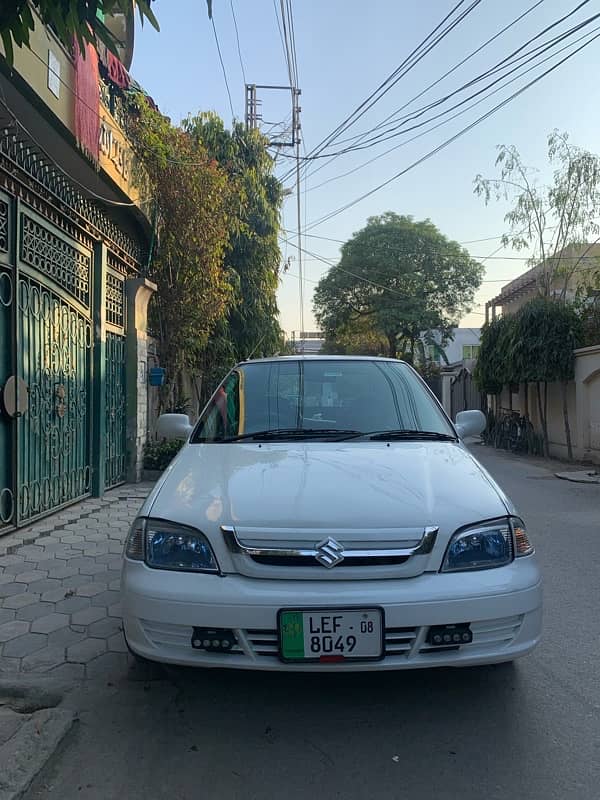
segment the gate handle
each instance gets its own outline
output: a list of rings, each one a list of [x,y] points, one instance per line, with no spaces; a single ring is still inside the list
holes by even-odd
[[[29,388],[25,381],[20,377],[12,375],[7,380],[2,392],[2,409],[6,415],[12,418],[17,418],[23,416],[28,409],[29,403]]]

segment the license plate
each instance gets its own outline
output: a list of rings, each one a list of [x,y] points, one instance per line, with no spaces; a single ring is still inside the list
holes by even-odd
[[[380,608],[357,609],[280,610],[279,615],[280,654],[283,661],[318,661],[327,662],[380,659],[383,654],[383,614]]]

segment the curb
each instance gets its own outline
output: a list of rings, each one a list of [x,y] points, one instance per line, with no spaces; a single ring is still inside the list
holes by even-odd
[[[0,680],[0,730],[3,722],[10,729],[8,738],[0,747],[0,800],[18,800],[22,798],[34,779],[54,753],[60,743],[71,728],[76,717],[72,711],[55,707],[62,700],[62,693],[54,688],[45,688],[44,684],[37,686],[26,681],[16,681]]]
[[[556,477],[560,479],[578,483],[596,484],[600,484],[600,473],[593,470],[585,470],[581,471],[572,471],[555,473]]]

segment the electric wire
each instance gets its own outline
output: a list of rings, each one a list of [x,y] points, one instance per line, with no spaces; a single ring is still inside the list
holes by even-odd
[[[330,144],[359,119],[428,54],[469,14],[479,5],[482,0],[476,0],[442,31],[432,43],[427,46],[428,42],[465,2],[465,0],[460,0],[436,27],[419,43],[396,69],[335,129],[310,151],[309,158],[319,153]],[[283,182],[291,176],[287,175],[282,178]],[[423,52],[419,52],[424,48]]]
[[[312,186],[310,192],[357,172],[389,154],[421,138],[456,119],[487,100],[510,85],[566,50],[600,30],[599,25],[587,33],[571,42],[566,46],[555,51],[545,58],[538,61],[533,65],[524,70],[480,98],[454,114],[429,127],[417,134],[389,148],[354,167],[346,171],[330,177],[320,183]],[[424,125],[440,116],[445,116],[451,108],[442,114],[437,115],[390,138],[394,138]],[[310,176],[314,175],[317,169],[307,174]],[[461,103],[452,108],[460,107]]]
[[[237,50],[243,79],[245,86],[247,83],[245,69],[241,50],[239,33],[237,21],[234,6],[233,0],[230,0],[230,4],[231,10],[235,31],[237,46]]]
[[[235,118],[235,114],[226,71],[222,55],[213,14],[211,19],[214,36],[219,58],[223,74],[225,84],[229,102],[232,118]]]
[[[307,226],[308,231],[318,226],[340,214],[388,185],[437,154],[493,115],[557,69],[568,60],[576,55],[598,38],[600,34],[596,34],[595,36],[523,86],[458,132],[427,153],[381,183],[348,203],[316,220]]]

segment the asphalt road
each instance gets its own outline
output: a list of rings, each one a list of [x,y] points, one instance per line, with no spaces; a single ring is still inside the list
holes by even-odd
[[[474,450],[518,505],[528,522],[545,572],[545,636],[540,648],[514,666],[455,670],[439,669],[397,673],[315,676],[176,670],[149,675],[119,674],[90,682],[86,689],[71,693],[66,702],[80,711],[80,721],[26,796],[32,800],[60,800],[121,798],[151,800],[328,799],[437,800],[507,800],[584,800],[597,798],[600,784],[600,611],[600,485],[581,485],[558,480],[543,466],[478,447]]]

